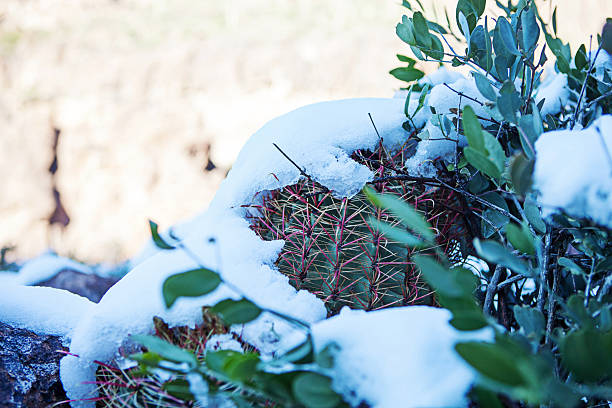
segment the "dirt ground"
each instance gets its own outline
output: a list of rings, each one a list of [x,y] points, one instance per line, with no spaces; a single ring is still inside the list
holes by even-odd
[[[397,65],[395,53],[410,53],[393,31],[404,9],[394,0],[198,0],[1,0],[0,5],[0,196],[0,246],[15,245],[18,258],[32,257],[50,246],[62,254],[93,262],[116,262],[136,254],[148,236],[147,218],[155,219],[163,228],[204,210],[246,139],[269,119],[305,104],[331,99],[371,96],[391,96],[400,83],[386,73]],[[588,43],[588,34],[599,32],[607,14],[612,17],[612,4],[609,0],[559,1],[559,31],[562,38]],[[56,208],[53,188],[58,191],[65,213],[55,212],[56,225],[49,227],[49,218]],[[58,133],[56,174],[48,172],[53,159],[53,141]],[[552,13],[551,1],[542,1],[541,11],[548,16]],[[435,1],[439,9],[452,1]]]

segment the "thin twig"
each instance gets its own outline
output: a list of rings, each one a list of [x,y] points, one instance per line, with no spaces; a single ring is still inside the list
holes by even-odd
[[[517,275],[502,282],[498,284],[497,288],[500,290],[514,283],[523,279],[525,279],[525,276],[519,275]]]
[[[302,168],[289,157],[276,143],[272,143],[277,150],[292,164],[299,170],[301,175],[305,177],[309,180],[311,180],[311,177],[305,172],[303,168]]]
[[[612,97],[612,91],[610,91],[606,93],[601,95],[598,97],[590,101],[588,104],[584,105],[584,106],[579,113],[579,116],[583,112],[588,109],[594,104],[602,100],[607,98]]]
[[[467,95],[462,92],[452,88],[451,86],[446,83],[443,83],[443,85],[460,96],[460,97],[464,97],[467,99],[479,104],[480,106],[484,106],[485,104],[475,98],[471,97]]]
[[[602,40],[598,48],[594,58],[590,65],[581,89],[580,95],[578,99],[574,115],[572,119],[570,128],[573,129],[577,120],[580,110],[580,106],[586,90],[588,80],[594,67],[599,54],[603,46],[604,42]]]
[[[435,183],[453,191],[470,198],[486,207],[494,210],[520,224],[521,220],[506,210],[479,197],[463,189],[456,188],[437,178],[423,177],[404,175],[395,175],[391,176],[376,178],[369,182],[370,184],[383,182],[396,180],[413,181],[430,184]]]
[[[499,212],[500,213],[505,216],[520,224],[521,220],[509,212],[504,209],[481,198],[462,189],[455,188],[440,180],[436,179],[439,183],[445,187],[458,193],[466,196],[489,208]]]
[[[492,277],[487,287],[487,288],[483,310],[484,314],[490,315],[491,308],[493,299],[498,290],[498,284],[503,268],[502,266],[498,264],[495,269]]]
[[[552,329],[554,319],[554,315],[555,299],[557,288],[558,269],[556,266],[553,270],[553,283],[552,288],[549,294],[548,314],[547,319],[546,330],[545,343],[549,344],[550,340],[550,336]]]
[[[544,240],[544,251],[542,259],[542,263],[540,266],[540,283],[537,300],[537,305],[539,309],[542,313],[544,312],[545,290],[547,283],[547,271],[549,259],[549,255],[551,242],[551,233],[549,229],[546,234]]]
[[[376,133],[381,143],[382,143],[383,140],[378,131],[372,117],[371,113],[368,113],[368,115]]]
[[[591,288],[592,278],[594,272],[595,262],[595,257],[593,257],[591,262],[591,266],[589,275],[587,281],[585,292],[585,296],[584,305],[586,307],[588,307]]]

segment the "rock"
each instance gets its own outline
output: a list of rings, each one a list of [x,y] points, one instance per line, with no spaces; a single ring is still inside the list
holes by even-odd
[[[63,355],[57,350],[66,350],[57,336],[38,335],[28,330],[15,328],[0,322],[0,408],[42,407],[59,401],[66,400],[66,395],[59,378],[59,361]]]
[[[59,289],[63,289],[76,294],[87,298],[93,302],[99,302],[108,289],[116,283],[118,279],[108,277],[104,277],[93,274],[87,274],[69,269],[66,269],[59,272],[50,279],[39,283],[35,286],[42,286],[51,287]]]

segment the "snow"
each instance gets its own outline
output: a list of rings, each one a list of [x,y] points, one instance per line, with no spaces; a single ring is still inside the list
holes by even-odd
[[[1,285],[0,290],[0,321],[14,327],[30,330],[38,334],[52,335],[61,337],[65,340],[71,337],[72,331],[82,317],[90,312],[94,304],[87,299],[64,290],[45,287],[36,287]]]
[[[429,106],[435,107],[437,114],[449,115],[453,117],[457,116],[451,113],[451,109],[463,108],[470,105],[478,116],[487,118],[491,116],[482,105],[486,99],[478,91],[474,79],[462,77],[451,83],[444,83],[434,86],[426,100],[425,107],[423,111],[426,115],[426,124],[419,134],[422,141],[418,143],[415,155],[408,159],[405,164],[407,171],[414,176],[433,177],[438,174],[432,160],[438,158],[452,162],[455,153],[458,139],[459,146],[464,146],[466,140],[462,137],[458,138],[454,128],[446,135],[442,132],[436,119],[431,113]],[[459,96],[458,91],[477,100],[481,103]],[[418,127],[420,123],[414,123]]]
[[[569,103],[570,91],[568,85],[567,75],[555,71],[553,67],[549,66],[545,71],[545,75],[544,79],[540,85],[536,90],[535,97],[536,103],[540,103],[544,99],[544,103],[540,112],[542,116],[550,114],[553,115],[560,113],[564,107]]]
[[[211,205],[225,208],[250,202],[256,193],[266,190],[273,190],[296,182],[300,177],[300,171],[278,152],[271,143],[276,144],[313,179],[329,188],[339,197],[355,195],[374,174],[366,168],[356,163],[349,156],[354,150],[362,148],[374,148],[379,140],[368,116],[369,112],[387,146],[392,147],[403,141],[407,135],[401,126],[405,120],[404,101],[394,98],[358,98],[318,103],[300,108],[267,123],[250,138],[241,151],[227,178],[222,184]]]
[[[316,350],[320,351],[328,344],[335,343],[341,347],[334,353],[334,367],[332,371],[332,388],[343,395],[345,400],[353,406],[358,406],[363,400],[373,407],[381,408],[402,406],[430,407],[467,406],[465,395],[473,383],[476,375],[454,350],[454,346],[458,341],[479,340],[491,340],[492,333],[486,330],[475,332],[458,332],[448,322],[452,315],[448,310],[423,306],[411,306],[371,312],[357,311],[344,308],[339,315],[313,325],[313,338]]]
[[[161,295],[162,285],[166,277],[200,266],[183,250],[161,251],[141,263],[108,291],[98,304],[79,323],[74,332],[70,350],[81,357],[68,356],[61,360],[60,374],[69,398],[76,399],[94,396],[95,386],[81,382],[94,380],[95,366],[92,360],[108,361],[115,357],[119,347],[129,345],[128,335],[138,333],[151,333],[153,329],[153,316],[159,316],[171,326],[194,325],[201,321],[201,306],[211,305],[225,298],[238,298],[239,294],[222,285],[209,295],[198,298],[181,298],[169,311],[165,308]],[[261,306],[281,311],[309,322],[325,318],[325,309],[321,302],[308,292],[297,292],[288,284],[288,278],[270,267],[282,246],[282,241],[264,242],[249,229],[247,221],[236,215],[233,210],[216,212],[209,212],[199,219],[198,228],[181,242],[198,257],[203,266],[220,271],[224,279],[237,287],[251,299]],[[270,326],[269,321],[274,321],[274,331],[283,334],[292,330],[289,325],[270,316],[265,315],[248,325],[235,328],[245,340],[263,350],[274,349],[275,344],[266,344],[265,332]],[[92,406],[87,401],[72,406]],[[214,237],[216,242],[209,242],[209,237]],[[283,344],[277,339],[278,345]]]
[[[91,407],[95,402],[82,400],[96,396],[95,376],[96,360],[107,362],[119,357],[118,351],[131,349],[130,334],[153,333],[153,317],[158,316],[171,326],[196,325],[201,321],[201,307],[214,304],[222,299],[246,296],[264,308],[271,309],[315,325],[315,339],[319,348],[333,339],[343,345],[333,385],[343,392],[354,391],[359,398],[381,407],[389,406],[394,401],[405,401],[407,386],[412,400],[421,405],[463,401],[463,396],[473,376],[454,354],[451,347],[460,335],[448,326],[448,312],[437,309],[418,308],[390,310],[371,313],[344,311],[338,317],[325,321],[326,311],[322,301],[306,291],[296,291],[274,265],[284,241],[263,241],[250,229],[245,206],[261,200],[261,193],[295,183],[301,176],[300,171],[273,147],[274,142],[312,178],[329,188],[338,196],[353,196],[374,176],[369,170],[350,159],[352,151],[362,148],[374,148],[379,141],[368,114],[372,117],[387,147],[392,148],[405,140],[403,99],[384,99],[353,99],[320,103],[303,107],[269,122],[253,135],[244,147],[207,211],[163,233],[163,237],[175,236],[182,248],[172,250],[146,250],[133,269],[107,292],[98,304],[75,304],[58,314],[50,313],[69,301],[65,298],[45,310],[40,303],[26,304],[30,315],[8,316],[16,322],[20,319],[48,325],[40,328],[57,330],[71,337],[70,351],[78,356],[67,356],[61,360],[60,375],[62,382],[73,407]],[[180,298],[170,310],[165,308],[161,297],[162,284],[168,276],[202,266],[218,271],[231,286],[222,284],[212,293],[196,298]],[[245,341],[258,348],[265,359],[290,345],[296,329],[285,321],[264,312],[256,321],[230,328]],[[459,96],[438,84],[428,98],[442,107],[456,107]],[[479,98],[473,80],[461,79],[455,82],[457,89]],[[20,311],[33,295],[23,292],[6,310]],[[413,383],[398,386],[397,378],[408,378]],[[220,341],[221,346],[233,346],[229,341]],[[407,351],[405,340],[409,338],[411,347]],[[51,290],[47,288],[25,288],[18,289]],[[379,350],[366,354],[364,350]],[[469,102],[463,98],[463,106]]]
[[[18,273],[4,273],[3,284],[28,285],[34,285],[49,280],[59,272],[63,270],[68,269],[86,274],[92,273],[92,268],[86,265],[70,259],[58,255],[50,251],[48,251],[35,258],[28,261],[21,267]]]
[[[329,188],[338,196],[350,196],[358,192],[373,175],[369,170],[350,159],[349,154],[357,148],[373,148],[379,140],[368,116],[369,112],[386,144],[389,148],[403,141],[406,135],[401,126],[405,118],[402,100],[390,99],[353,99],[320,103],[303,107],[269,122],[251,137],[242,150],[235,164],[206,212],[172,229],[172,233],[197,257],[197,262],[183,250],[154,251],[108,291],[98,304],[79,322],[74,332],[70,350],[81,357],[68,356],[61,360],[60,376],[70,399],[80,399],[95,396],[95,385],[83,383],[95,380],[95,360],[108,361],[117,356],[117,350],[122,346],[129,346],[129,334],[153,332],[153,316],[159,316],[172,326],[197,324],[201,318],[201,306],[213,304],[227,297],[238,298],[239,294],[222,285],[213,293],[199,298],[181,299],[168,311],[162,303],[161,288],[164,280],[170,275],[202,265],[221,272],[223,278],[261,306],[287,314],[311,323],[325,318],[327,312],[322,302],[307,291],[297,292],[273,266],[284,241],[266,242],[257,237],[245,219],[246,209],[241,206],[253,203],[258,193],[296,183],[301,173],[273,147],[274,142],[313,178]],[[284,347],[295,329],[284,321],[265,313],[259,319],[246,325],[232,328],[246,341],[268,355]],[[73,406],[93,406],[92,402],[78,401]]]
[[[540,193],[539,201],[543,207],[543,215],[548,216],[560,209],[576,217],[587,217],[602,225],[612,228],[612,162],[610,156],[612,152],[612,115],[604,115],[598,119],[589,127],[583,130],[562,130],[544,133],[536,142],[535,147],[537,152],[534,179],[535,185]]]
[[[442,84],[444,83],[451,84],[465,77],[462,74],[456,71],[452,71],[447,69],[447,68],[443,66],[433,72],[427,75],[419,80],[419,84],[428,84],[433,86]]]
[[[207,339],[206,344],[206,351],[230,350],[238,352],[243,352],[242,345],[238,341],[233,338],[232,334],[216,334],[211,336]]]

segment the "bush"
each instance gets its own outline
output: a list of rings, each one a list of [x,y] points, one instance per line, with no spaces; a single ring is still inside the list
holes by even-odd
[[[427,140],[428,134],[419,123],[416,115],[430,108],[429,126],[438,128],[444,140],[453,143],[454,151],[433,161],[436,175],[420,176],[399,168],[392,171],[426,187],[457,193],[464,204],[461,211],[473,226],[469,242],[453,251],[436,250],[434,230],[423,215],[424,209],[407,204],[401,194],[389,194],[374,181],[360,194],[388,215],[377,220],[394,220],[393,224],[375,226],[405,247],[428,248],[427,252],[406,251],[436,294],[434,303],[452,311],[452,326],[466,332],[487,328],[495,333],[493,341],[457,343],[456,352],[481,375],[470,396],[476,406],[510,406],[547,405],[572,407],[581,404],[596,406],[612,399],[612,251],[610,225],[563,208],[543,208],[533,181],[537,155],[536,142],[545,133],[560,129],[578,130],[595,124],[612,109],[612,84],[610,68],[596,61],[612,48],[611,22],[597,39],[596,51],[581,45],[575,54],[556,34],[555,12],[550,25],[542,19],[534,1],[520,0],[518,4],[495,2],[501,14],[496,20],[483,17],[485,0],[458,0],[455,13],[456,29],[448,17],[445,26],[429,20],[423,7],[404,0],[403,5],[409,12],[396,27],[397,35],[409,45],[415,59],[397,55],[407,65],[390,71],[407,86],[405,129],[409,138]],[[217,352],[198,358],[192,353],[154,337],[137,338],[149,351],[134,357],[142,370],[162,369],[183,375],[181,396],[189,400],[201,399],[194,390],[194,374],[206,395],[230,399],[240,406],[275,404],[282,406],[334,407],[345,404],[331,388],[329,369],[334,363],[327,350],[315,355],[307,324],[262,308],[246,297],[238,300],[225,300],[209,309],[228,325],[253,321],[263,310],[276,315],[305,330],[307,340],[286,355],[264,362],[256,352]],[[444,85],[459,96],[459,105],[444,112],[440,106],[427,106],[432,88],[417,65],[419,61],[471,68],[478,95]],[[203,267],[170,277],[165,283],[163,296],[169,308],[180,296],[198,296],[214,291],[223,281],[219,274]],[[547,100],[541,96],[546,75],[564,75],[563,100]],[[151,224],[153,239],[160,249],[190,251],[179,242],[167,242],[158,235],[156,225]],[[553,71],[543,72],[549,53],[556,58]],[[456,52],[448,38],[452,37],[463,45],[463,52]],[[461,106],[461,100],[471,101],[468,106]],[[366,309],[372,302],[362,302]]]

